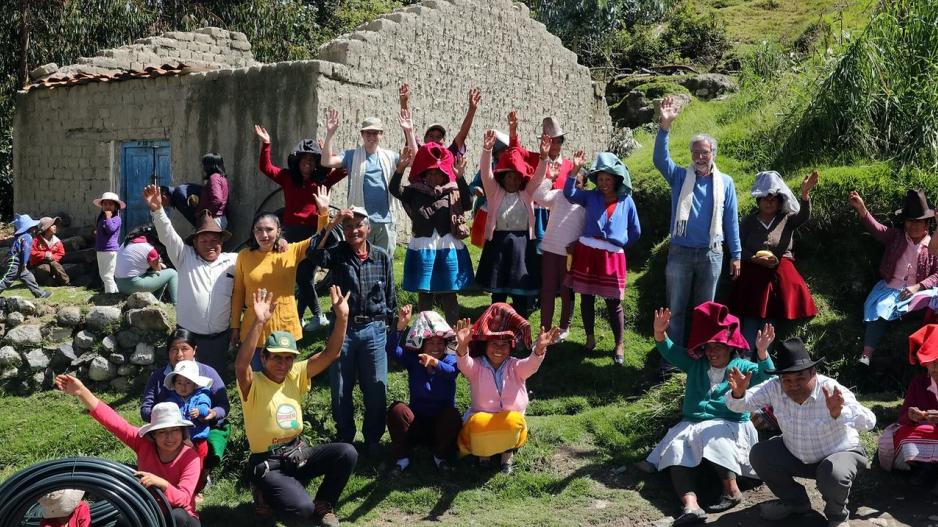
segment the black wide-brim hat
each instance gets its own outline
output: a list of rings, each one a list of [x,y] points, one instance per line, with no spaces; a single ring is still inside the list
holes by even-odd
[[[766,369],[766,373],[773,374],[794,373],[806,370],[824,362],[824,357],[817,360],[812,360],[803,342],[800,338],[795,337],[776,344],[776,352],[777,358],[774,362],[776,366],[773,370]]]
[[[905,199],[903,208],[896,211],[895,213],[899,220],[916,220],[929,219],[934,217],[935,212],[928,204],[924,191],[921,189],[908,190]]]

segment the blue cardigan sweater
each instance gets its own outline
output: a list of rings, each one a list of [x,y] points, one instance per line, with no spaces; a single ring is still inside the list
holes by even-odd
[[[572,203],[579,204],[585,208],[586,214],[583,236],[601,239],[623,248],[630,246],[638,240],[641,234],[641,228],[635,205],[631,195],[619,196],[617,205],[611,217],[607,217],[605,198],[600,190],[582,190],[575,187],[575,177],[567,177],[564,188],[564,196]]]

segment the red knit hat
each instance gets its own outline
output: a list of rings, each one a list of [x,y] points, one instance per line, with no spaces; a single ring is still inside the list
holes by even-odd
[[[438,169],[448,175],[450,182],[456,181],[456,177],[454,169],[454,156],[449,150],[439,143],[433,142],[429,142],[420,146],[415,155],[412,163],[409,178],[409,182],[422,181],[423,172],[433,169]]]
[[[924,326],[909,336],[909,360],[910,364],[925,364],[933,361],[938,360],[938,324],[929,324]]]
[[[713,342],[725,344],[730,347],[749,351],[749,345],[741,333],[739,319],[735,316],[730,314],[727,307],[715,302],[709,301],[701,304],[694,308],[692,315],[691,334],[688,340],[687,353],[691,358],[698,359],[703,356],[703,348],[705,344]]]
[[[511,340],[513,348],[521,344],[531,349],[531,335],[529,322],[515,311],[509,304],[500,302],[489,306],[471,328],[471,341]]]

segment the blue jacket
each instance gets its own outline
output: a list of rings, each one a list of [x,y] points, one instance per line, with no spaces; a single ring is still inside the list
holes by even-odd
[[[12,244],[8,250],[8,255],[11,260],[7,264],[8,267],[12,267],[14,261],[24,269],[29,259],[33,238],[29,233],[23,233],[15,238]]]
[[[164,387],[164,378],[174,370],[167,364],[164,368],[154,371],[147,382],[141,401],[140,410],[140,416],[145,423],[150,421],[152,407],[158,403],[168,401],[170,395],[175,393]],[[208,390],[211,396],[212,405],[217,415],[216,423],[221,424],[225,419],[230,409],[230,404],[225,385],[217,372],[211,367],[198,361],[199,375],[211,378],[212,383]]]
[[[455,397],[458,372],[455,355],[449,354],[444,355],[433,372],[428,373],[426,367],[419,364],[417,352],[408,351],[399,346],[400,336],[395,326],[389,330],[386,349],[387,354],[408,371],[408,379],[410,398],[409,405],[416,417],[436,417],[443,409],[456,407]]]
[[[174,392],[170,392],[167,400],[176,404],[180,407],[180,411],[183,418],[192,422],[194,426],[190,431],[190,438],[193,440],[203,440],[207,439],[210,427],[202,420],[208,413],[211,408],[211,400],[209,392],[207,388],[198,388],[189,396],[184,399]],[[190,413],[193,408],[199,409],[199,418],[192,418]]]
[[[605,198],[600,190],[580,190],[575,187],[576,178],[568,176],[564,188],[564,196],[572,203],[579,204],[585,208],[586,214],[583,236],[601,239],[624,248],[631,246],[638,240],[641,234],[641,229],[636,207],[631,195],[619,196],[617,205],[611,217],[606,214],[606,207]]]

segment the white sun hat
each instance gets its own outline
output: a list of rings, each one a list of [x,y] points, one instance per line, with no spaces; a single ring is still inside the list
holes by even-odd
[[[164,378],[163,386],[170,390],[174,389],[175,376],[181,376],[191,381],[200,388],[205,388],[211,386],[212,382],[211,378],[199,374],[199,368],[197,362],[190,360],[178,361],[173,371]]]
[[[39,498],[38,502],[42,510],[42,517],[46,519],[61,518],[70,516],[80,504],[85,492],[78,489],[60,489],[51,492]]]
[[[126,205],[119,197],[116,193],[112,192],[104,192],[101,197],[93,200],[95,206],[101,207],[101,202],[107,200],[113,201],[118,204],[120,209],[125,209]]]
[[[161,429],[179,427],[189,427],[194,426],[192,422],[183,418],[179,406],[171,402],[161,402],[152,407],[150,423],[141,427],[138,432],[139,437],[144,437],[147,433]]]

